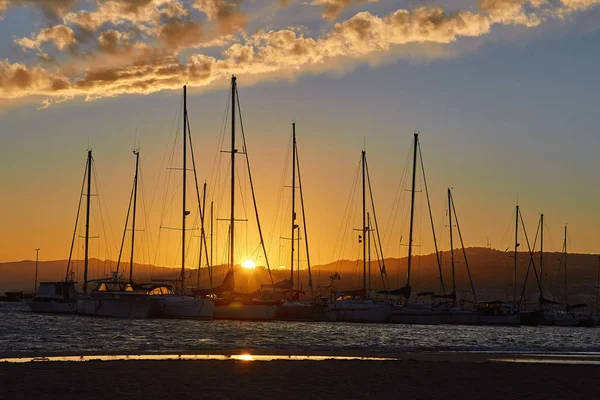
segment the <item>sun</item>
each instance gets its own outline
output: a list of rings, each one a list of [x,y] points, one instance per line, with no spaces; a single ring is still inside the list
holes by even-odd
[[[246,269],[255,269],[256,267],[256,265],[254,261],[250,260],[246,260],[242,262],[241,266]]]

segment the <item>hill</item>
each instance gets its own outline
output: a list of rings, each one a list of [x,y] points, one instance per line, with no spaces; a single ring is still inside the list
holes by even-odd
[[[479,299],[512,299],[513,287],[514,253],[484,248],[467,248],[466,252],[473,282]],[[569,254],[568,275],[570,302],[584,302],[595,304],[598,256],[586,254]],[[340,274],[341,280],[335,282],[335,286],[343,289],[358,288],[362,285],[362,260],[342,260],[312,267],[313,284],[315,288],[328,284],[330,275],[336,272]],[[34,286],[35,261],[27,260],[19,262],[0,263],[0,292],[19,290],[32,291]],[[440,291],[440,281],[435,254],[413,257],[411,284],[414,291]],[[564,270],[560,264],[561,253],[544,253],[544,270],[543,283],[546,297],[564,301]],[[237,291],[251,291],[270,281],[268,272],[263,266],[252,270],[240,268],[236,278]],[[180,269],[141,264],[134,264],[134,279],[139,282],[153,279],[178,279]],[[390,287],[397,288],[406,284],[407,259],[387,258],[385,264]],[[39,262],[38,281],[51,281],[63,279],[67,262],[63,260]],[[455,250],[455,271],[457,292],[465,294],[470,291],[466,265],[461,251]],[[89,279],[96,279],[105,276],[116,269],[115,261],[91,259],[89,263]],[[530,258],[528,253],[518,253],[517,261],[518,293],[522,288]],[[446,291],[451,291],[451,269],[449,252],[441,253],[444,280]],[[382,288],[378,262],[370,262],[370,280],[372,288]],[[528,279],[526,294],[531,301],[536,301],[539,293],[533,270]],[[213,268],[213,285],[219,285],[228,267],[220,265]],[[195,286],[198,278],[198,270],[186,270],[186,285]],[[289,270],[277,269],[272,271],[273,281],[289,278]],[[83,277],[83,261],[72,262],[77,281],[81,281]],[[201,287],[209,287],[208,271],[204,267],[200,272]],[[300,270],[300,278],[304,289],[308,287],[308,270]],[[128,277],[129,265],[125,263],[120,267]],[[539,267],[539,252],[534,254],[537,269]]]

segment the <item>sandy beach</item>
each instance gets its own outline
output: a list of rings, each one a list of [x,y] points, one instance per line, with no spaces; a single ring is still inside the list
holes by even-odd
[[[131,399],[183,399],[187,398],[246,399],[276,398],[281,399],[309,398],[330,399],[402,398],[409,399],[596,399],[600,395],[599,365],[535,364],[491,361],[499,355],[449,353],[402,354],[394,361],[333,360],[321,361],[233,361],[184,361],[178,360],[156,361],[107,361],[0,363],[0,399],[100,399],[116,397]]]

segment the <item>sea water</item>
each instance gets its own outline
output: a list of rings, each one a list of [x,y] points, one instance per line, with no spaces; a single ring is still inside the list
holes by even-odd
[[[534,327],[436,326],[310,322],[259,322],[141,319],[137,320],[85,317],[74,315],[49,315],[31,313],[25,303],[0,303],[0,355],[19,353],[54,353],[141,354],[149,352],[180,353],[200,353],[213,351],[244,350],[278,350],[293,354],[305,351],[320,352],[336,352],[361,351],[383,355],[402,352],[441,351],[491,352],[582,353],[600,352],[600,328]]]

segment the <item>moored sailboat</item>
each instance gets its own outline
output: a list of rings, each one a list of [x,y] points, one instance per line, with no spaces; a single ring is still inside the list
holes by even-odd
[[[183,158],[182,171],[183,175],[182,188],[182,216],[181,259],[181,273],[180,277],[181,287],[178,293],[164,287],[160,290],[150,291],[156,295],[152,298],[156,303],[152,316],[162,318],[203,319],[212,319],[214,316],[215,305],[211,299],[195,297],[186,294],[185,281],[186,247],[186,218],[190,213],[187,209],[186,201],[187,183],[186,179],[188,166],[187,165],[187,140],[189,139],[191,148],[191,131],[189,127],[189,122],[187,108],[187,87],[183,85]],[[193,150],[193,147],[191,153],[195,183],[198,190],[197,183],[196,168]],[[204,211],[200,203],[198,204],[203,225]]]
[[[278,299],[263,299],[260,292],[248,293],[236,293],[235,288],[235,225],[236,219],[235,215],[236,155],[239,151],[236,147],[236,113],[239,113],[243,142],[243,146],[250,185],[261,245],[265,254],[266,265],[270,275],[270,269],[264,245],[263,237],[259,219],[253,185],[249,165],[248,154],[239,105],[236,76],[232,76],[231,81],[231,139],[230,162],[230,206],[228,244],[228,269],[222,284],[214,288],[193,290],[194,295],[202,299],[211,299],[214,303],[214,319],[241,320],[271,320],[275,317],[278,306],[282,302]]]
[[[425,190],[427,197],[437,264],[439,272],[440,284],[443,294],[424,292],[417,293],[416,298],[426,296],[432,299],[432,303],[420,303],[416,301],[411,301],[411,277],[415,204],[417,161],[420,155],[420,149],[418,133],[414,133],[411,195],[410,218],[407,266],[407,282],[404,287],[393,290],[381,291],[380,293],[399,299],[403,298],[403,302],[398,300],[392,308],[389,322],[401,324],[423,324],[427,325],[448,324],[464,324],[468,325],[475,324],[478,318],[474,311],[465,309],[460,302],[456,305],[456,292],[452,235],[452,214],[456,215],[452,200],[450,189],[448,191],[448,211],[450,227],[450,249],[452,264],[453,291],[449,295],[445,291],[444,281],[442,273],[442,269],[435,231],[432,218],[427,187],[424,172],[423,177],[425,181]],[[469,279],[471,283],[471,290],[474,296],[474,291],[469,272]],[[421,157],[421,169],[423,169],[423,161]]]
[[[311,298],[313,298],[313,288],[306,222],[302,185],[296,138],[296,125],[295,121],[292,125],[292,169],[291,192],[291,235],[290,278],[271,285],[262,285],[262,289],[282,290],[285,297],[283,302],[279,305],[274,319],[279,320],[308,321],[335,321],[335,314],[324,302],[316,301],[308,301],[302,298],[303,292],[300,280],[300,249],[295,250],[295,241],[300,242],[300,226],[297,221],[296,204],[296,189],[299,189],[300,195],[303,229],[307,262],[308,282]],[[296,270],[294,270],[295,254],[297,255]],[[296,187],[296,174],[298,179],[298,187]],[[296,271],[297,277],[293,276]]]
[[[362,223],[360,240],[362,244],[363,273],[362,288],[358,290],[348,291],[334,291],[332,295],[332,300],[329,307],[335,312],[336,320],[343,322],[380,323],[387,321],[390,316],[391,310],[390,304],[384,301],[377,302],[371,299],[367,284],[367,235],[370,229],[367,222],[366,189],[367,168],[366,163],[366,151],[363,150],[361,154],[362,190]],[[371,206],[374,204],[371,191],[368,192],[371,194]],[[382,270],[382,276],[385,276],[385,270]],[[333,278],[332,280],[332,292],[333,290]]]
[[[71,268],[71,264],[73,251],[81,207],[81,200],[83,196],[85,185],[87,179],[86,210],[86,225],[85,248],[84,275],[84,293],[87,287],[88,258],[89,230],[91,177],[92,165],[93,160],[92,155],[92,150],[88,150],[85,171],[80,194],[80,199],[77,212],[75,226],[64,280],[57,282],[40,282],[39,286],[33,299],[27,303],[33,312],[45,313],[73,314],[77,313],[77,303],[78,297],[84,297],[84,295],[78,294],[76,290],[76,283],[73,279],[73,274]]]
[[[133,281],[133,273],[135,242],[139,160],[139,150],[134,150],[136,161],[134,181],[130,199],[130,206],[127,213],[124,232],[116,268],[111,277],[92,281],[97,284],[88,295],[77,300],[77,313],[81,315],[121,318],[149,318],[152,308],[152,298],[144,291],[136,290]],[[124,281],[119,274],[122,253],[126,235],[130,211],[132,211],[131,246],[129,281]]]

